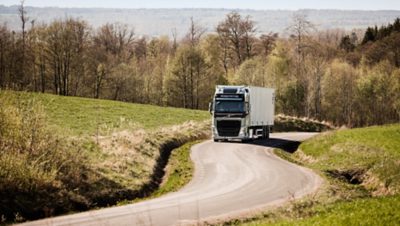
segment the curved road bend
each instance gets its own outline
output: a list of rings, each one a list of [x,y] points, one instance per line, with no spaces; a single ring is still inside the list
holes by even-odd
[[[176,225],[193,222],[200,220],[229,216],[284,202],[293,196],[297,198],[315,191],[321,184],[321,179],[312,171],[285,161],[275,156],[272,152],[272,147],[284,147],[293,152],[300,142],[316,134],[314,133],[280,133],[271,135],[271,140],[247,144],[237,143],[215,143],[209,140],[196,145],[192,148],[191,157],[195,163],[195,172],[193,180],[182,189],[159,198],[123,206],[107,208],[30,222],[22,225],[158,225]]]

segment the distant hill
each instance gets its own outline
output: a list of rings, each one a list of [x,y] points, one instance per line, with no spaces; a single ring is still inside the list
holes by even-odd
[[[232,9],[114,9],[92,8],[46,8],[26,7],[30,20],[34,19],[36,24],[43,22],[47,23],[58,18],[66,18],[71,17],[83,19],[95,28],[103,24],[117,22],[125,24],[134,29],[137,35],[157,36],[164,35],[171,35],[172,30],[176,29],[179,37],[183,36],[189,26],[190,16],[207,28],[208,33],[214,31],[216,26]],[[348,30],[360,28],[365,28],[369,26],[386,24],[393,21],[396,17],[400,17],[400,11],[391,10],[377,11],[341,10],[320,10],[306,9],[299,12],[307,14],[310,21],[317,25],[317,28],[321,30],[326,29],[342,28]],[[258,32],[263,33],[272,31],[282,33],[291,21],[291,16],[298,11],[282,10],[247,10],[239,9],[235,10],[243,15],[250,15],[257,24]],[[18,6],[4,6],[0,5],[0,24],[5,22],[13,29],[20,29],[20,22],[18,16]]]

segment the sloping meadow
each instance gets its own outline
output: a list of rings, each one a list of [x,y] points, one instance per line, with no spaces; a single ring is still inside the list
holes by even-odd
[[[0,91],[0,100],[0,220],[6,222],[15,222],[40,218],[105,206],[113,205],[122,200],[131,200],[147,196],[157,189],[162,180],[165,166],[172,150],[187,142],[208,137],[209,123],[203,120],[210,118],[207,112],[122,103],[118,102],[15,92]]]

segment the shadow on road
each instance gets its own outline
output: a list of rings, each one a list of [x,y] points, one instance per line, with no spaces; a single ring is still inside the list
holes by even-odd
[[[258,145],[266,147],[279,148],[289,153],[294,153],[298,148],[298,146],[302,143],[298,141],[289,140],[285,139],[273,138],[271,138],[267,140],[264,139],[260,140],[255,140],[251,142],[249,142],[249,144]]]

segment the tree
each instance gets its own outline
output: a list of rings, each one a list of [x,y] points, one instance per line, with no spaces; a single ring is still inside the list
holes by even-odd
[[[169,75],[166,82],[166,91],[168,95],[168,104],[174,106],[187,108],[198,109],[202,105],[200,96],[202,92],[201,88],[207,78],[207,71],[208,67],[205,62],[204,57],[200,50],[186,45],[181,45],[178,49],[175,57],[172,63]]]
[[[327,70],[323,78],[322,84],[323,96],[323,111],[324,117],[328,120],[333,122],[338,125],[343,125],[352,126],[355,122],[354,123],[355,102],[354,98],[356,94],[356,82],[359,75],[357,71],[350,65],[346,63],[341,61],[335,60],[329,65]]]
[[[394,122],[398,122],[399,118],[399,113],[397,107],[400,90],[400,79],[398,71],[394,70],[388,61],[383,61],[369,69],[363,64],[364,75],[357,82],[356,94],[357,108],[357,119],[356,126],[365,125],[373,125]]]
[[[306,50],[311,46],[309,43],[311,31],[315,29],[313,24],[307,20],[307,16],[304,14],[294,14],[292,18],[292,23],[287,29],[291,34],[290,38],[294,41],[295,61],[295,68],[296,84],[294,88],[296,102],[301,110],[297,112],[297,115],[305,115],[309,114],[308,104],[306,98],[308,94],[308,85],[309,87],[305,65]]]
[[[354,50],[355,49],[355,45],[352,41],[349,35],[345,35],[347,36],[343,36],[339,45],[339,49],[340,48],[346,51],[346,52],[350,52]]]
[[[92,37],[89,50],[90,58],[89,70],[92,75],[94,87],[93,97],[97,98],[101,97],[103,88],[108,82],[109,89],[115,89],[120,86],[112,83],[120,80],[111,79],[110,75],[113,68],[122,63],[129,64],[131,60],[136,54],[134,34],[133,30],[128,30],[127,26],[119,24],[105,24],[97,30],[96,34]],[[104,93],[103,97],[115,98],[117,90],[108,90],[108,93]]]
[[[147,48],[148,52],[147,57],[148,58],[138,61],[139,65],[138,66],[142,76],[144,85],[142,90],[144,91],[143,95],[145,103],[148,103],[160,105],[164,105],[164,93],[163,89],[165,77],[169,60],[169,55],[171,52],[173,47],[170,42],[169,38],[165,36],[158,38],[154,38],[148,43]]]
[[[16,79],[17,77],[16,83],[18,87],[18,89],[22,89],[29,84],[29,78],[27,78],[27,74],[26,69],[29,68],[26,61],[27,61],[26,56],[27,51],[26,40],[27,39],[26,24],[29,19],[26,14],[24,3],[24,0],[21,0],[18,9],[19,18],[21,22],[21,29],[22,31],[20,40],[17,41],[16,46],[18,50],[18,51],[14,53],[16,56],[19,66],[18,70],[14,71],[15,75]]]
[[[6,25],[0,25],[0,87],[10,87],[11,79],[11,68],[10,63],[12,63],[11,59],[12,57],[13,47],[12,36]]]
[[[209,96],[211,96],[214,89],[214,84],[228,84],[226,77],[226,65],[219,59],[223,58],[224,53],[220,45],[218,35],[210,34],[205,37],[201,42],[199,48],[204,53],[205,61],[209,68],[208,69],[209,81],[208,85],[210,86],[209,90]]]
[[[365,53],[365,58],[368,64],[373,65],[382,61],[383,60],[387,60],[393,65],[400,68],[400,33],[396,32],[384,38],[383,39],[370,44],[371,45],[364,45],[363,49]]]
[[[112,90],[112,99],[115,100],[127,101],[127,96],[123,94],[127,92],[126,88],[127,89],[131,89],[133,87],[126,87],[126,85],[130,79],[134,77],[133,71],[134,72],[130,66],[124,63],[121,63],[116,66],[112,69],[111,74],[109,79],[109,83],[112,85],[111,92]]]
[[[266,59],[267,57],[271,52],[274,49],[276,41],[278,38],[278,33],[270,33],[268,34],[262,34],[256,44],[257,50],[258,55],[263,55]]]
[[[226,16],[225,20],[219,23],[217,27],[217,33],[219,34],[221,45],[225,51],[232,51],[235,56],[234,63],[235,61],[234,67],[238,67],[242,62],[248,58],[252,57],[253,53],[253,48],[255,41],[255,30],[254,22],[250,18],[250,16],[246,16],[244,19],[238,12],[231,12]],[[224,55],[228,58],[228,52]],[[226,58],[223,59],[226,61]]]
[[[24,3],[26,1],[22,0],[20,2],[20,4],[18,9],[19,15],[19,17],[21,21],[22,36],[23,50],[25,51],[26,32],[26,27],[25,29],[26,23],[29,19],[26,15],[26,13]]]
[[[293,81],[295,81],[295,77],[292,72],[293,65],[291,57],[289,54],[290,52],[290,47],[287,41],[282,40],[278,40],[275,44],[275,46],[271,53],[268,57],[266,68],[266,72],[272,80],[271,87],[274,87],[276,91],[276,99],[275,103],[277,112],[292,115],[294,115],[297,104],[293,105],[290,102],[296,99],[289,90],[292,90],[293,85]]]
[[[65,21],[55,21],[47,28],[46,43],[46,50],[53,76],[54,93],[61,95],[70,95],[70,93],[74,79],[79,79],[79,77],[83,71],[83,52],[87,34],[87,26],[85,22],[73,19],[69,19]],[[75,84],[75,91],[79,83],[78,80]]]
[[[33,70],[32,74],[33,78],[33,91],[37,92],[39,91],[43,93],[47,90],[47,86],[49,78],[48,73],[47,67],[48,69],[48,58],[46,54],[46,43],[42,40],[45,40],[47,35],[47,25],[39,25],[41,26],[32,27],[29,32],[31,51],[31,56],[33,64]]]
[[[377,32],[377,28],[375,25],[375,28],[369,27],[368,27],[366,31],[363,39],[361,43],[363,45],[369,42],[374,42],[376,40]]]
[[[264,86],[264,80],[263,75],[259,73],[262,69],[262,65],[259,59],[252,58],[254,59],[245,60],[241,65],[235,76],[236,77],[235,82],[236,84],[241,85],[243,85]]]
[[[189,30],[185,37],[183,41],[194,47],[198,45],[203,34],[205,33],[206,29],[193,20],[193,17],[191,17],[190,20],[190,25]]]
[[[228,78],[229,67],[231,63],[232,55],[230,49],[230,45],[228,37],[228,34],[224,32],[218,32],[219,44],[220,50],[221,48],[220,60],[222,63],[225,73],[225,77]]]
[[[305,63],[305,67],[307,75],[306,77],[307,81],[306,104],[306,116],[322,120],[322,82],[328,62],[329,55],[327,50],[325,50],[330,48],[326,47],[323,43],[313,42],[310,48],[308,49],[309,53],[306,58]]]
[[[315,31],[315,26],[308,20],[307,19],[307,15],[303,14],[294,14],[292,17],[292,24],[286,29],[291,33],[290,37],[294,40],[296,44],[296,48],[295,49],[299,57],[303,57],[304,59],[304,49],[308,47],[307,42],[308,39],[310,34],[314,29]]]

